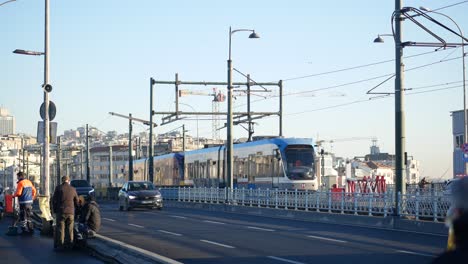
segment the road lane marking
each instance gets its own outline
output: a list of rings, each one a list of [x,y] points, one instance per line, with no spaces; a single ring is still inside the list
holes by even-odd
[[[128,224],[128,225],[140,228],[144,228],[144,227],[139,225],[133,224]]]
[[[415,255],[423,256],[428,257],[437,257],[434,255],[426,254],[414,252],[402,250],[396,250],[396,252],[408,254]]]
[[[183,216],[171,215],[170,216],[170,217],[184,219],[185,219],[187,218]]]
[[[219,246],[223,247],[228,248],[234,249],[235,247],[219,243],[207,240],[201,240],[199,241],[203,242]]]
[[[171,232],[163,230],[158,230],[159,232],[173,235],[178,236],[183,236],[180,234]]]
[[[248,229],[260,230],[261,231],[267,231],[271,232],[276,230],[271,229],[259,228],[260,227],[247,226]]]
[[[116,244],[129,249],[137,252],[140,254],[146,255],[148,257],[152,259],[157,263],[178,264],[182,264],[182,263],[172,259],[163,256],[150,251],[133,246],[129,244],[106,237],[98,234],[96,234],[97,239],[101,239],[111,243]]]
[[[269,258],[285,262],[289,263],[298,264],[304,264],[306,263],[294,261],[286,259],[273,256],[266,256]]]
[[[108,218],[101,218],[108,221],[110,221],[115,222],[116,220]]]
[[[213,221],[205,220],[203,222],[215,224],[223,224],[223,225],[226,223]]]
[[[308,237],[317,239],[330,241],[334,242],[343,243],[347,243],[347,241],[334,239],[323,237],[318,236],[308,235]]]

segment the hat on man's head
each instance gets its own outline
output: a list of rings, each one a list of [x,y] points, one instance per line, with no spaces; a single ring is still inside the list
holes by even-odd
[[[61,182],[63,183],[69,181],[70,181],[70,180],[69,176],[65,176],[67,175],[61,177]]]

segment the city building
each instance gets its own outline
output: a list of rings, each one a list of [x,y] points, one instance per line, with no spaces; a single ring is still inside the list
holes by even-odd
[[[15,117],[10,115],[8,109],[4,108],[5,107],[0,107],[0,135],[11,135],[15,134],[16,125],[15,122]]]
[[[462,149],[464,141],[464,119],[463,110],[451,112],[452,120],[452,124],[453,146],[453,178],[466,175],[465,163],[468,159]]]

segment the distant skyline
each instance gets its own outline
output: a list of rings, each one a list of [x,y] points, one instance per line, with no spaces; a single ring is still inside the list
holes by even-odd
[[[382,152],[394,153],[394,98],[365,94],[395,73],[393,38],[383,36],[385,44],[372,43],[378,34],[392,33],[391,17],[395,0],[370,0],[333,2],[327,1],[249,1],[243,0],[234,2],[177,0],[171,1],[143,0],[138,2],[113,0],[50,1],[50,78],[53,90],[49,98],[57,105],[58,133],[88,124],[101,130],[127,133],[128,120],[107,114],[113,112],[149,120],[149,79],[173,81],[177,72],[181,81],[227,81],[228,35],[229,27],[254,29],[262,38],[250,40],[247,32],[238,32],[232,36],[232,56],[234,68],[258,82],[277,82],[283,79],[284,93],[284,137],[310,137],[316,140],[335,140],[323,145],[343,158],[368,154],[372,140],[341,140],[352,138],[377,138]],[[422,177],[435,178],[452,176],[452,136],[450,112],[463,109],[461,48],[435,51],[431,48],[406,47],[404,51],[406,101],[406,149],[408,154],[421,161]],[[43,57],[12,54],[15,49],[44,51],[44,0],[17,0],[0,7],[0,56],[1,104],[16,118],[16,132],[35,135],[42,101]],[[451,6],[438,11],[451,17],[464,31],[468,33],[468,1],[406,0],[402,6],[437,8]],[[155,128],[155,134],[167,132],[185,123],[190,135],[204,137],[211,137],[212,124],[207,116],[198,116],[166,125]],[[174,85],[156,85],[154,92],[154,111],[174,111]],[[192,95],[179,97],[181,111],[208,112],[212,110],[211,96]],[[277,111],[278,90],[272,87],[272,93],[255,93],[252,97],[252,111]],[[408,21],[403,21],[403,41],[435,41],[431,36]],[[255,135],[278,135],[278,117],[255,120]],[[431,30],[451,42],[460,42],[459,38],[421,20]],[[393,93],[395,79],[390,79],[373,91]],[[235,102],[235,111],[246,111],[246,96],[237,96]],[[181,85],[180,89],[211,91],[215,86],[195,86]],[[234,128],[234,138],[247,137],[247,131],[239,125]],[[450,20],[435,14],[429,14],[452,29],[457,29]],[[148,129],[143,124],[135,123],[134,134]],[[234,72],[234,82],[247,80],[240,73]],[[219,111],[226,112],[226,103],[220,103]],[[221,138],[226,138],[226,129],[221,129]],[[162,116],[155,116],[155,121],[160,125]],[[224,93],[227,87],[217,86]]]

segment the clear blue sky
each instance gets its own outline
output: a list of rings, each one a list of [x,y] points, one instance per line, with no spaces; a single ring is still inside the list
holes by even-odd
[[[261,35],[260,39],[250,40],[246,31],[233,34],[232,55],[234,67],[259,82],[275,82],[284,79],[284,135],[290,137],[310,137],[329,140],[356,137],[376,137],[383,152],[394,153],[394,97],[368,101],[367,91],[385,79],[381,78],[363,82],[357,81],[394,73],[394,45],[391,37],[383,44],[373,44],[373,40],[378,34],[391,33],[391,17],[394,7],[394,0],[328,1],[209,1],[176,0],[172,1],[145,0],[137,1],[103,0],[60,1],[51,0],[50,51],[50,81],[54,88],[50,96],[57,106],[59,132],[89,124],[104,131],[115,130],[123,134],[128,128],[128,120],[108,115],[110,111],[125,114],[132,113],[134,117],[149,119],[149,79],[172,81],[176,72],[182,81],[227,81],[228,29],[253,28]],[[408,91],[405,102],[406,114],[407,152],[421,162],[423,176],[438,178],[448,170],[446,177],[452,173],[452,141],[450,112],[462,108],[462,76],[461,49],[432,52],[434,48],[408,47],[404,52],[406,57],[427,52],[430,54],[404,59],[407,69],[431,63],[435,65],[406,72],[404,82],[407,89],[445,83],[459,82],[453,85],[438,86],[431,89],[457,87],[433,92],[428,89]],[[43,100],[41,85],[43,81],[43,57],[24,56],[11,53],[15,48],[43,51],[44,25],[44,0],[18,0],[0,7],[0,104],[8,109],[16,117],[17,132],[35,134],[39,118],[39,107]],[[361,156],[369,152],[370,140],[356,140],[324,145],[343,157]],[[155,111],[174,111],[174,86],[155,87]],[[451,17],[468,33],[467,3],[439,10]],[[264,98],[256,96],[252,111],[275,111],[278,104],[277,89]],[[211,111],[211,98],[207,96],[189,96],[180,98],[181,103],[189,104],[197,111]],[[462,0],[409,0],[402,2],[404,6],[437,8],[457,3]],[[403,24],[404,40],[419,41],[433,41],[428,34],[418,29],[408,21]],[[255,128],[256,135],[278,134],[277,118],[259,119]],[[337,73],[290,80],[289,79],[379,62],[389,62]],[[199,121],[199,135],[205,137],[211,137],[211,121]],[[458,38],[437,28],[430,28],[452,42],[459,42]],[[235,101],[236,111],[246,111],[245,97],[240,97]],[[183,124],[180,122],[156,128],[156,133],[168,131]],[[383,92],[392,92],[394,88],[392,79],[377,89]],[[212,86],[184,86],[180,89],[211,91]],[[242,127],[235,127],[234,138],[246,137],[247,133]],[[186,125],[192,135],[196,135],[196,121],[187,121]],[[439,16],[432,15],[452,28],[453,23]],[[133,129],[138,133],[145,130],[144,125],[136,124]],[[244,77],[235,72],[233,81],[245,81]],[[181,111],[192,111],[189,107],[181,105]],[[220,111],[226,111],[226,104],[220,106]],[[226,133],[225,128],[220,132],[223,139]],[[353,85],[338,85],[359,82]]]

